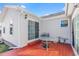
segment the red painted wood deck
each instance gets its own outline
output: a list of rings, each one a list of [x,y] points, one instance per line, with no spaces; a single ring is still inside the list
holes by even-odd
[[[7,52],[5,52],[1,54],[0,55],[1,56],[73,56],[74,54],[72,49],[70,45],[69,44],[65,44],[57,43],[49,42],[49,46],[48,51],[44,48],[42,46],[42,42],[40,41],[37,41],[33,42],[22,48],[19,48],[11,50]]]

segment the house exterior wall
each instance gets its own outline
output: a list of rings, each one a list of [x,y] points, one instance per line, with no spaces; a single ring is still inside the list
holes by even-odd
[[[78,21],[79,17],[79,7],[76,7],[73,13],[71,18],[73,23],[74,31],[74,44],[75,42],[74,46],[78,54],[79,54],[79,45],[78,42],[79,44],[79,39],[78,35],[79,31],[79,24],[78,26],[79,23],[79,19]]]
[[[3,39],[17,46],[21,45],[20,44],[19,39],[20,41],[20,38],[19,27],[20,29],[19,24],[19,19],[17,19],[21,16],[19,16],[19,12],[16,10],[8,9],[6,14],[3,20],[4,20],[2,24],[2,27],[5,27],[5,33],[2,33],[2,35]],[[14,34],[10,35],[10,22],[12,22],[13,26],[13,33]]]
[[[68,3],[70,4],[66,4],[68,5],[66,11],[64,11],[68,14],[66,15],[71,15],[74,9],[75,3]]]
[[[70,26],[70,22],[69,18],[65,17],[65,15],[60,15],[58,16],[53,17],[53,16],[48,18],[44,18],[41,20],[40,21],[40,35],[43,33],[49,33],[51,35],[49,36],[53,38],[50,38],[50,41],[58,41],[58,37],[60,36],[61,37],[69,39],[65,42],[71,44],[72,42],[71,35]],[[61,27],[61,20],[68,20],[68,27]],[[63,42],[63,40],[60,41]]]
[[[5,28],[5,33],[2,33],[2,36],[5,41],[10,42],[10,43],[15,45],[16,47],[17,48],[26,46],[29,42],[34,41],[39,39],[28,40],[28,20],[33,20],[31,21],[40,22],[38,20],[39,18],[38,17],[33,15],[29,13],[26,13],[25,10],[21,9],[17,9],[17,7],[15,8],[7,7],[9,8],[5,7],[4,9],[6,12],[4,18],[3,16],[2,27],[3,28],[6,27]],[[11,36],[10,31],[10,24],[13,24],[13,33]],[[27,17],[25,20],[25,15],[27,15]],[[4,30],[2,29],[2,31]],[[14,48],[14,47],[13,46],[13,48]]]
[[[79,8],[76,8],[73,13],[71,18],[72,20],[79,14],[78,10],[79,12]]]
[[[17,30],[19,30],[20,38],[20,42],[19,40],[20,44],[20,47],[22,47],[26,45],[27,45],[28,37],[28,21],[29,20],[25,19],[25,14],[20,14],[19,21],[19,27],[21,27]],[[28,18],[28,17],[27,16],[27,18]]]
[[[66,16],[70,16],[70,19],[71,23],[70,23],[72,27],[71,28],[72,33],[71,31],[73,43],[73,45],[75,49],[74,48],[75,51],[73,52],[77,53],[78,56],[79,52],[79,43],[78,45],[79,41],[79,37],[78,39],[79,35],[78,36],[79,32],[79,24],[78,26],[79,22],[79,19],[78,21],[79,17],[79,4],[77,3],[69,4],[71,3],[67,4],[71,6],[68,6],[67,10],[68,9],[67,15]],[[71,11],[73,12],[70,12]],[[69,14],[70,14],[71,15],[69,15]]]

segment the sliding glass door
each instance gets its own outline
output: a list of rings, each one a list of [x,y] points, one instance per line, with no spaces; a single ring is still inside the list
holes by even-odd
[[[78,53],[79,55],[79,15],[75,17],[74,22],[74,36],[75,46],[76,50]]]
[[[37,22],[35,22],[35,38],[38,38],[39,36],[39,23]]]
[[[37,22],[29,20],[28,23],[28,39],[30,40],[35,39],[39,37],[39,22]]]
[[[29,20],[28,25],[28,39],[30,40],[35,38],[35,22]]]

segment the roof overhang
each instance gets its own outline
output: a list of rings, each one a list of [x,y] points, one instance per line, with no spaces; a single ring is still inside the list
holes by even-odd
[[[76,6],[77,6],[77,3],[66,3],[65,6],[65,15],[67,16],[71,16],[72,15],[74,11]]]

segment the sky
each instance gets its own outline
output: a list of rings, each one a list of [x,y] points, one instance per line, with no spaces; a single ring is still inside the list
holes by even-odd
[[[26,11],[28,11],[38,16],[42,16],[55,13],[59,12],[64,11],[64,3],[0,3],[0,10],[2,10],[2,8],[6,5],[20,5],[24,7],[25,7]]]

